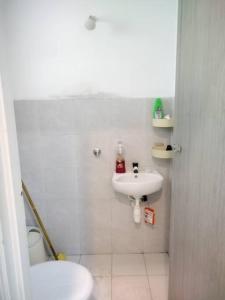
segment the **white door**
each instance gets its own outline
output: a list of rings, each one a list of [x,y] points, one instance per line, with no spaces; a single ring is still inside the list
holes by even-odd
[[[1,300],[31,300],[29,289],[29,264],[27,240],[26,236],[25,217],[23,202],[21,195],[21,178],[18,153],[13,106],[11,99],[4,97],[3,92],[1,78],[0,79],[0,217],[1,223],[0,246],[0,268]]]
[[[171,227],[170,254],[171,261],[170,276],[170,300],[225,300],[225,294],[225,0],[180,0],[179,27],[179,46],[177,67],[178,71],[177,76],[176,99],[176,124],[174,132],[174,142],[182,145],[182,152],[175,155],[173,162],[173,181]]]
[[[1,219],[0,221],[0,299],[9,300],[11,299],[9,287],[7,271],[5,254],[4,243],[2,232]]]

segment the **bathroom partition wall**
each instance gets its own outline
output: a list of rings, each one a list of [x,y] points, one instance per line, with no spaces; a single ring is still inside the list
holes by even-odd
[[[131,253],[156,252],[168,252],[168,247],[170,204],[170,161],[162,161],[151,157],[151,147],[157,141],[169,143],[171,130],[153,128],[151,124],[151,115],[152,99],[139,98],[133,99],[103,95],[91,95],[89,96],[78,96],[73,99],[37,101],[33,100],[15,101],[15,109],[22,175],[24,181],[28,187],[46,225],[52,239],[58,251],[63,251],[68,254]],[[111,181],[115,169],[116,149],[119,140],[124,142],[127,171],[132,170],[132,162],[139,162],[140,170],[158,170],[164,177],[163,190],[155,195],[149,196],[149,202],[156,211],[156,225],[152,226],[143,222],[143,209],[146,204],[142,204],[142,224],[135,224],[133,220],[133,209],[127,196],[114,192]],[[173,99],[165,99],[165,110],[170,114]],[[98,159],[92,154],[95,147],[101,148],[101,155]],[[27,208],[27,223],[31,225],[33,220]]]
[[[170,300],[225,300],[225,186],[224,182],[225,166],[225,115],[225,0],[217,0],[213,1],[207,0],[184,0],[179,2],[179,36],[176,102],[175,106],[176,112],[176,125],[174,135],[174,141],[182,146],[182,152],[176,154],[173,164],[173,176],[171,230],[170,251],[171,264],[170,273]]]

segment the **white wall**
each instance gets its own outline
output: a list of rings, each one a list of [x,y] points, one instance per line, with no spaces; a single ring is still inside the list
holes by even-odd
[[[107,93],[130,97],[137,97],[174,96],[175,74],[177,15],[177,0],[116,0],[112,1],[98,0],[11,0],[5,1],[7,5],[8,27],[8,51],[11,64],[10,68],[14,95],[15,99],[49,98],[57,96],[62,97],[78,94]],[[90,14],[96,15],[100,20],[95,31],[87,31],[84,27],[84,22]]]

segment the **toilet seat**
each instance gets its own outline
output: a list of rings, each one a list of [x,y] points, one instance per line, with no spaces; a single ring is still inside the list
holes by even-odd
[[[78,264],[72,262],[58,261],[54,261],[50,262],[47,262],[35,265],[31,267],[31,283],[33,300],[88,300],[91,294],[93,287],[93,280],[91,275],[89,271],[84,267]]]

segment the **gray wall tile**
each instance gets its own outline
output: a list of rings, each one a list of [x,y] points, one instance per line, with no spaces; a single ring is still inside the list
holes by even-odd
[[[89,199],[81,198],[79,202],[80,225],[81,247],[81,253],[87,254],[102,253],[112,253],[111,242],[111,202],[107,195],[103,198],[91,198]]]
[[[73,101],[68,101],[70,100],[65,101],[59,100],[57,101],[51,100],[47,101],[39,101],[37,105],[38,118],[39,130],[42,135],[49,134],[55,134],[57,135],[74,133],[76,130],[75,107],[74,109]]]
[[[144,245],[143,240],[144,242],[143,219],[141,224],[135,224],[133,221],[133,210],[127,197],[122,195],[117,195],[116,193],[116,197],[112,201],[112,253],[140,253],[144,252]],[[142,212],[143,214],[143,207]]]
[[[40,146],[39,144],[42,159],[42,163],[45,168],[62,168],[73,167],[78,164],[79,144],[79,136],[75,135],[45,135],[40,137]]]
[[[54,168],[44,169],[44,189],[47,195],[54,197],[71,197],[71,195],[75,195],[77,191],[76,186],[76,169],[72,167],[66,167],[68,168],[62,167],[64,168]]]
[[[23,130],[19,131],[18,138],[19,149],[20,159],[22,170],[29,171],[30,171],[37,168],[37,167],[41,168],[43,164],[43,162],[40,144],[40,136],[41,135],[30,132],[25,134]]]
[[[37,203],[53,241],[58,251],[65,250],[67,254],[92,253],[129,253],[163,251],[168,251],[169,210],[170,204],[170,162],[151,158],[151,147],[156,142],[162,142],[169,143],[171,131],[166,129],[156,129],[151,127],[151,115],[152,99],[132,99],[105,96],[101,97],[93,96],[86,97],[80,96],[70,100],[31,101],[16,101],[15,106],[22,175]],[[132,218],[132,209],[127,197],[115,193],[111,185],[112,173],[115,168],[116,145],[119,140],[124,141],[127,170],[131,170],[133,161],[138,161],[141,170],[150,169],[157,169],[165,178],[163,192],[148,197],[157,213],[157,224],[153,227],[145,224],[135,225]],[[95,147],[101,148],[102,154],[99,159],[95,158],[92,152]],[[166,112],[171,113],[171,99],[165,99]],[[26,208],[27,223],[32,225],[32,217]]]
[[[47,197],[46,200],[47,211],[46,222],[47,228],[55,246],[56,246],[58,252],[64,252],[68,254],[80,254],[80,227],[78,211],[78,202],[74,194],[73,195],[60,197],[61,196]]]
[[[15,111],[16,121],[16,125],[18,132],[25,133],[30,133],[34,134],[38,133],[39,129],[38,114],[37,102],[35,101],[29,101],[26,100],[22,101],[15,101],[14,109]]]

